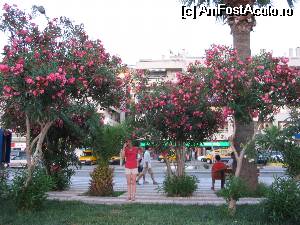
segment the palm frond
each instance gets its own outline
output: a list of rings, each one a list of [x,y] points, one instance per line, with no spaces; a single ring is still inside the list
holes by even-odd
[[[287,0],[287,2],[290,8],[293,8],[294,7],[294,3],[296,3],[296,0]]]
[[[270,5],[272,5],[272,1],[270,0],[256,0],[255,5],[259,6],[257,7],[262,7]]]

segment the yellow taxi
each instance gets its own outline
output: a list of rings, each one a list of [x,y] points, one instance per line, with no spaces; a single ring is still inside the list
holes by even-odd
[[[171,151],[170,153],[166,155],[167,154],[160,154],[158,157],[158,161],[161,162],[165,162],[165,157],[167,157],[170,162],[176,162],[176,155],[174,151]]]
[[[230,158],[231,156],[232,149],[230,148],[226,148],[224,149],[216,149],[211,151],[205,156],[206,160],[207,163],[211,164],[213,162],[215,154],[216,155],[220,155],[221,159],[224,158]]]
[[[87,149],[88,150],[83,150],[83,152],[81,156],[79,158],[80,163],[84,165],[95,165],[97,163],[98,157],[94,154],[93,150]]]

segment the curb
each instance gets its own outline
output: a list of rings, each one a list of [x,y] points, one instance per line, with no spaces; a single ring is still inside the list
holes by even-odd
[[[77,201],[89,204],[119,205],[136,203],[143,204],[165,204],[188,205],[222,205],[227,203],[223,198],[216,196],[213,192],[214,196],[213,197],[211,193],[210,196],[205,196],[179,197],[167,197],[163,195],[153,195],[155,196],[143,195],[138,193],[135,201],[134,202],[126,200],[126,193],[118,197],[102,197],[88,196],[78,195],[81,193],[77,193],[73,192],[71,193],[55,192],[49,192],[47,199],[51,200],[66,201]],[[237,205],[241,205],[250,204],[252,205],[261,203],[265,198],[241,198],[237,203]]]

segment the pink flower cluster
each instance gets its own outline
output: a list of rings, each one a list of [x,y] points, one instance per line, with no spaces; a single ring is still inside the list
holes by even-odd
[[[186,135],[200,132],[210,134],[216,130],[221,123],[222,119],[219,120],[220,124],[216,125],[217,117],[223,118],[217,110],[212,112],[205,95],[202,95],[203,83],[195,77],[178,73],[176,76],[177,77],[176,84],[170,82],[166,82],[162,84],[144,86],[147,88],[141,90],[137,90],[137,94],[144,97],[134,106],[139,114],[153,115],[151,123],[158,129],[164,129],[169,138],[177,138],[182,139],[184,135]],[[215,123],[209,123],[207,116],[209,113],[212,117],[211,118]],[[139,77],[143,80],[143,74],[140,74]]]
[[[233,49],[226,47],[213,45],[210,49],[206,51],[206,59],[204,65],[194,63],[189,66],[189,73],[192,77],[196,75],[204,78],[204,83],[213,91],[212,98],[217,106],[226,106],[234,104],[241,105],[241,99],[247,100],[248,104],[243,106],[245,113],[249,112],[258,112],[265,114],[273,113],[271,112],[277,108],[273,105],[293,104],[297,101],[296,90],[297,79],[299,79],[299,70],[292,68],[287,65],[288,60],[285,58],[275,58],[269,53],[264,53],[258,56],[250,57],[243,61],[239,59],[237,52]],[[229,113],[227,109],[224,112],[225,116]]]

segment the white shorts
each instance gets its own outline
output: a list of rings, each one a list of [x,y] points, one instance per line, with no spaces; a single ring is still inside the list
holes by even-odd
[[[134,174],[132,175],[137,175],[138,173],[138,168],[134,168],[130,169],[129,168],[125,168],[125,174],[127,175]]]

